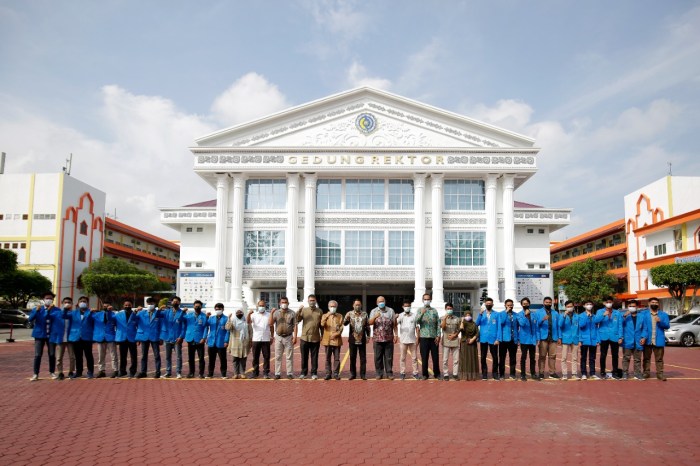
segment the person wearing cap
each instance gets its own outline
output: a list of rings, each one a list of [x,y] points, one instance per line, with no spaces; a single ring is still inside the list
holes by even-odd
[[[338,304],[334,299],[328,302],[328,312],[322,316],[321,325],[323,332],[321,345],[325,347],[326,353],[326,373],[325,380],[329,380],[333,378],[336,380],[340,380],[339,370],[340,366],[340,349],[342,345],[342,339],[343,317],[337,310]],[[331,369],[331,356],[333,359],[333,365]]]
[[[226,328],[229,332],[229,344],[228,349],[233,358],[234,372],[233,379],[246,379],[246,364],[247,358],[252,346],[252,342],[251,338],[253,333],[252,325],[248,323],[242,309],[237,309],[232,317],[226,323]]]
[[[670,323],[668,314],[659,308],[659,302],[658,298],[654,297],[648,300],[649,306],[649,310],[644,310],[641,317],[646,321],[646,336],[643,340],[642,344],[644,345],[643,356],[643,375],[645,379],[650,378],[651,362],[652,353],[654,355],[656,374],[657,379],[663,381],[667,380],[664,373],[665,330],[670,328]]]
[[[539,335],[538,328],[534,313],[530,309],[531,302],[528,297],[523,297],[520,302],[523,312],[517,314],[518,326],[518,338],[520,343],[521,355],[520,363],[521,381],[527,381],[526,370],[526,361],[529,359],[530,372],[532,380],[539,381],[539,377],[536,372],[535,353]]]
[[[137,346],[141,346],[142,352],[140,370],[136,378],[142,378],[147,377],[148,355],[150,347],[153,351],[155,364],[155,371],[154,378],[160,378],[161,374],[161,365],[160,346],[162,342],[160,339],[161,325],[161,321],[164,317],[165,313],[161,310],[156,309],[156,301],[154,297],[149,297],[146,302],[148,306],[137,313],[137,331],[136,338]]]
[[[560,335],[562,343],[561,365],[562,369],[562,380],[568,380],[568,355],[571,354],[571,377],[577,378],[578,369],[579,333],[578,314],[575,313],[574,304],[570,299],[565,302],[565,313],[560,317],[559,321]]]
[[[31,333],[34,340],[34,347],[35,351],[34,355],[33,374],[30,381],[35,381],[39,379],[40,366],[43,355],[43,350],[46,345],[47,349],[49,362],[49,373],[52,378],[58,378],[55,374],[55,346],[50,345],[50,332],[52,324],[52,320],[51,316],[57,309],[53,304],[55,296],[52,292],[46,292],[43,296],[43,302],[41,306],[33,308],[29,315],[29,322],[35,323]]]
[[[498,330],[500,318],[497,312],[493,310],[494,303],[492,298],[488,297],[484,299],[484,308],[476,319],[476,323],[479,327],[480,343],[482,380],[487,380],[488,376],[487,358],[487,354],[490,353],[492,360],[492,379],[498,382],[500,373],[499,369],[498,338]]]
[[[369,325],[373,326],[373,333],[375,360],[376,378],[379,381],[385,377],[391,380],[394,380],[393,371],[393,358],[394,344],[398,339],[396,333],[394,318],[395,314],[392,308],[386,306],[385,299],[382,295],[377,298],[377,306],[370,312],[369,319]]]
[[[309,356],[311,361],[311,379],[314,380],[318,379],[318,359],[321,337],[321,325],[322,311],[317,305],[317,300],[315,295],[311,294],[307,298],[308,306],[301,305],[297,314],[297,326],[300,322],[302,326],[300,339],[301,361],[301,372],[299,378],[304,380],[309,374]]]
[[[634,359],[634,379],[641,381],[645,381],[642,371],[643,341],[648,332],[646,319],[642,318],[638,312],[637,301],[633,299],[627,301],[627,310],[623,316],[623,351],[622,372],[623,370],[622,380],[628,380],[629,376],[628,372],[630,359]]]
[[[85,296],[81,296],[78,300],[78,309],[74,309],[68,312],[70,319],[70,326],[69,339],[73,344],[76,360],[76,369],[75,378],[79,378],[83,376],[84,360],[87,370],[87,378],[92,379],[94,375],[93,339],[94,335],[94,317],[95,311],[89,308],[89,299]]]
[[[368,316],[366,312],[362,310],[362,299],[355,299],[353,303],[353,310],[345,314],[344,325],[349,325],[349,335],[348,339],[350,354],[350,375],[349,380],[354,380],[357,376],[357,357],[359,354],[360,364],[360,378],[366,381],[366,349],[369,332]]]
[[[294,312],[288,308],[289,302],[288,297],[281,297],[279,301],[279,309],[272,308],[269,322],[271,335],[274,335],[275,347],[275,379],[279,380],[281,377],[282,357],[285,357],[286,363],[287,379],[293,379],[293,349],[296,344],[297,338],[295,333],[296,325],[296,316]]]
[[[594,321],[595,316],[593,302],[587,299],[584,303],[584,312],[579,315],[579,339],[581,370],[581,379],[585,380],[589,377],[593,380],[597,380],[600,378],[596,375],[595,364],[596,354],[598,342],[598,333],[597,326]],[[588,370],[586,365],[588,361]]]
[[[207,316],[202,310],[203,303],[199,300],[195,300],[193,304],[194,309],[193,312],[186,312],[182,315],[184,339],[187,343],[188,353],[188,361],[189,373],[187,378],[195,378],[195,353],[198,358],[198,374],[201,379],[205,378],[205,355],[204,351],[205,341],[204,334],[207,323]]]
[[[115,322],[116,326],[115,341],[119,348],[119,371],[118,376],[123,377],[127,376],[127,353],[130,360],[128,376],[131,378],[135,377],[137,369],[137,347],[136,343],[137,325],[137,313],[132,308],[132,303],[129,299],[123,302],[123,309],[115,314]]]
[[[93,341],[97,343],[98,353],[98,372],[95,378],[101,378],[106,377],[106,361],[105,363],[106,353],[109,351],[111,359],[112,373],[111,378],[115,378],[118,373],[118,362],[115,342],[116,330],[116,323],[114,313],[110,306],[105,306],[100,310],[95,312],[94,317],[94,324]]]
[[[510,372],[510,379],[516,380],[516,360],[518,344],[518,328],[517,317],[513,310],[514,304],[513,299],[506,299],[505,304],[505,311],[498,313],[499,321],[498,330],[499,352],[499,378],[505,380],[506,356],[509,360]]]
[[[258,378],[260,373],[260,357],[261,351],[263,356],[263,375],[265,379],[270,379],[270,368],[271,330],[269,325],[271,313],[267,311],[266,301],[260,299],[257,304],[257,308],[249,310],[247,317],[247,321],[252,325],[252,344],[253,358],[252,365],[253,373],[251,377],[253,379]]]
[[[230,332],[226,330],[227,317],[224,314],[224,305],[216,302],[214,315],[210,316],[207,321],[204,337],[207,343],[209,361],[207,378],[213,378],[217,355],[220,361],[219,365],[221,376],[224,380],[227,376],[227,364],[226,349],[228,345],[230,337]]]
[[[404,381],[406,376],[405,372],[406,360],[408,353],[410,353],[412,368],[412,374],[414,379],[419,379],[418,366],[418,354],[417,343],[419,340],[419,332],[416,323],[417,313],[411,310],[411,300],[404,300],[403,305],[403,312],[396,317],[396,325],[399,336],[400,354],[400,379]]]
[[[602,379],[619,379],[618,373],[619,353],[619,346],[622,342],[622,314],[617,310],[613,308],[613,296],[608,296],[604,298],[604,308],[598,310],[594,319],[594,323],[598,325],[598,332],[600,347],[600,373]],[[612,368],[612,373],[606,371],[606,363],[609,350],[611,352]]]
[[[548,377],[558,379],[560,378],[556,371],[556,366],[557,346],[561,344],[559,325],[560,314],[552,309],[552,297],[545,297],[543,300],[543,308],[535,312],[535,320],[538,326],[539,339],[538,350],[538,361],[539,377],[541,381],[545,378],[544,369],[546,360],[548,364]]]

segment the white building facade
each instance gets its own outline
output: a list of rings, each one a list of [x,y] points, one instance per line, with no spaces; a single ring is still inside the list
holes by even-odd
[[[193,148],[195,172],[212,185],[217,200],[161,210],[161,221],[182,233],[178,292],[186,303],[198,298],[207,303],[224,302],[228,309],[252,306],[262,297],[275,305],[280,296],[288,296],[293,306],[315,293],[322,304],[331,298],[341,301],[341,310],[359,296],[370,309],[380,294],[395,308],[408,298],[417,307],[426,291],[431,293],[434,307],[443,308],[446,301],[454,301],[458,306],[477,305],[484,289],[497,302],[529,295],[536,302],[553,291],[549,262],[549,233],[570,223],[570,210],[545,208],[514,201],[514,191],[536,172],[538,151],[532,139],[382,91],[362,87],[199,138]]]

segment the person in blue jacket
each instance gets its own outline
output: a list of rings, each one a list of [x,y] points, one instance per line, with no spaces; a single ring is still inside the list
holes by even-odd
[[[561,338],[559,332],[559,314],[552,310],[552,297],[544,297],[543,302],[544,308],[539,310],[534,314],[538,325],[538,331],[539,349],[538,361],[539,377],[541,381],[545,378],[544,373],[545,359],[548,362],[549,378],[560,378],[556,371],[556,366],[557,346],[561,344]]]
[[[129,299],[123,302],[123,309],[115,314],[114,319],[116,327],[115,340],[119,347],[119,377],[125,377],[127,374],[126,363],[127,365],[127,352],[130,360],[129,372],[128,373],[129,378],[135,378],[137,367],[137,347],[136,343],[137,323],[137,312],[132,309],[132,303]]]
[[[562,380],[569,380],[567,364],[568,354],[571,354],[571,377],[577,378],[579,358],[579,335],[578,314],[575,313],[574,304],[570,299],[565,302],[565,310],[564,314],[560,316],[559,321],[560,334],[562,346],[561,362],[562,372]]]
[[[593,321],[598,325],[598,334],[600,346],[600,374],[602,379],[619,379],[619,346],[622,342],[622,314],[617,310],[613,308],[613,296],[608,296],[604,298],[604,308],[598,310]],[[612,373],[606,371],[607,356],[609,349],[611,353],[612,367]]]
[[[628,371],[631,357],[634,361],[634,378],[641,381],[645,380],[643,376],[642,369],[643,340],[647,334],[646,319],[640,316],[637,309],[638,302],[632,299],[627,301],[627,311],[623,316],[623,345],[622,380],[629,380]]]
[[[204,352],[205,338],[204,336],[208,318],[202,311],[203,304],[199,299],[194,302],[194,312],[188,312],[183,314],[184,339],[187,343],[188,347],[188,361],[189,371],[188,378],[194,378],[195,374],[195,352],[198,357],[199,370],[198,373],[201,379],[205,378],[205,361]]]
[[[586,380],[590,374],[591,379],[597,380],[595,368],[595,363],[598,340],[597,326],[594,321],[594,306],[591,300],[584,301],[584,312],[579,315],[579,338],[581,369],[581,379]],[[586,365],[588,361],[588,370]]]
[[[53,378],[55,370],[55,354],[49,344],[49,338],[50,322],[49,315],[55,308],[53,304],[55,296],[52,292],[48,291],[43,294],[43,302],[41,306],[33,308],[29,315],[29,322],[33,322],[34,326],[32,332],[32,336],[35,340],[34,347],[35,350],[34,355],[33,374],[30,381],[35,381],[39,379],[40,366],[43,353],[44,346],[47,346],[49,361],[49,371]]]
[[[64,380],[65,378],[63,371],[63,358],[65,351],[70,328],[70,324],[67,320],[73,304],[71,297],[65,297],[62,301],[62,310],[54,306],[48,316],[50,321],[49,330],[49,351],[55,353],[56,368],[56,372],[51,374],[53,379]],[[69,350],[70,368],[70,376],[75,369],[75,358],[71,349]]]
[[[208,318],[204,335],[207,343],[209,360],[208,373],[207,377],[212,379],[217,356],[220,358],[220,367],[221,377],[226,379],[227,365],[226,349],[228,346],[230,332],[225,327],[228,318],[224,314],[224,305],[216,302],[214,315]]]
[[[136,339],[137,345],[142,347],[140,370],[136,378],[143,378],[147,376],[147,370],[149,347],[153,350],[155,365],[155,371],[154,378],[160,378],[161,374],[161,367],[160,346],[162,342],[160,338],[161,326],[161,321],[166,314],[161,310],[156,309],[156,299],[150,296],[146,301],[147,307],[137,313],[137,328]]]
[[[523,312],[517,314],[518,324],[518,338],[520,343],[521,353],[520,368],[522,381],[527,381],[526,372],[526,359],[529,359],[530,371],[532,380],[539,380],[536,370],[535,359],[535,349],[538,342],[538,328],[534,313],[530,309],[530,299],[526,297],[520,300]]]
[[[172,375],[172,355],[174,349],[176,353],[176,376],[178,379],[182,378],[182,343],[185,335],[185,331],[183,315],[187,312],[185,308],[184,312],[180,307],[181,301],[179,297],[175,296],[171,302],[171,308],[166,310],[163,322],[163,330],[161,333],[161,338],[165,343],[165,354],[166,364],[165,377],[169,379]]]
[[[510,379],[516,380],[516,359],[518,344],[518,326],[516,313],[513,311],[514,303],[512,299],[506,299],[505,303],[505,311],[497,313],[499,317],[498,334],[497,340],[499,341],[499,373],[500,379],[505,379],[505,366],[506,356],[509,355]]]
[[[656,297],[648,299],[649,309],[643,312],[643,317],[646,321],[647,331],[647,335],[643,342],[644,347],[643,354],[643,366],[644,378],[650,378],[651,360],[651,356],[653,352],[655,360],[656,375],[658,380],[666,381],[667,379],[664,374],[664,362],[665,338],[664,331],[670,327],[669,317],[667,313],[659,309],[659,301]]]
[[[111,358],[112,373],[111,378],[115,378],[118,373],[118,361],[115,341],[116,333],[116,321],[112,306],[108,303],[103,303],[103,309],[94,313],[94,324],[93,339],[98,347],[98,372],[95,378],[102,378],[107,376],[105,371],[106,365],[105,359],[108,350]]]
[[[90,310],[88,306],[88,298],[82,295],[78,301],[78,308],[74,309],[69,312],[70,320],[70,326],[69,339],[73,344],[74,351],[76,359],[76,372],[73,378],[79,378],[83,376],[84,362],[84,357],[87,368],[87,378],[92,379],[94,374],[94,358],[92,349],[93,343],[94,321],[94,311]]]
[[[493,298],[487,297],[484,301],[484,305],[485,309],[481,311],[476,320],[476,325],[479,326],[480,340],[481,362],[482,380],[487,380],[488,369],[487,364],[487,353],[491,353],[492,363],[492,376],[494,380],[499,380],[498,333],[500,319],[497,312],[493,310]]]

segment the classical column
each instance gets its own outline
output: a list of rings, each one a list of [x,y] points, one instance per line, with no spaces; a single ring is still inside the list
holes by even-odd
[[[487,293],[495,302],[499,302],[498,289],[498,272],[497,249],[497,231],[496,226],[497,216],[496,207],[497,185],[497,174],[487,174],[485,180],[485,199],[486,221],[486,236],[485,240],[486,252],[487,282]]]
[[[511,174],[505,174],[502,179],[503,187],[503,252],[504,266],[505,294],[504,299],[510,298],[517,302],[516,297],[514,246],[514,207],[513,196],[515,175]]]
[[[243,306],[242,290],[242,273],[244,250],[244,215],[245,175],[238,173],[232,174],[233,182],[233,204],[231,209],[233,214],[232,229],[231,252],[231,286],[230,301],[234,307],[239,307]]]
[[[304,236],[304,295],[301,300],[306,303],[307,295],[315,293],[315,217],[316,187],[317,175],[312,173],[304,174],[305,187]]]
[[[215,264],[214,279],[213,298],[215,303],[225,301],[225,282],[226,260],[225,252],[226,248],[227,224],[227,203],[229,187],[229,178],[227,174],[217,173],[216,177],[217,181],[216,186],[216,219],[215,242]]]
[[[443,199],[443,174],[431,174],[431,185],[432,215],[431,219],[432,237],[432,307],[443,308],[444,306],[443,271],[444,267],[444,249],[443,245],[444,241],[442,223]]]
[[[424,190],[427,175],[423,173],[419,173],[414,175],[413,179],[414,183],[414,258],[415,280],[414,291],[415,293],[413,306],[416,307],[422,306],[422,297],[426,290],[425,285],[425,265],[424,260],[425,254],[424,250],[425,232]]]
[[[287,228],[285,242],[286,289],[286,294],[290,303],[297,304],[297,276],[296,253],[298,222],[298,197],[299,175],[296,173],[291,173],[287,175]]]

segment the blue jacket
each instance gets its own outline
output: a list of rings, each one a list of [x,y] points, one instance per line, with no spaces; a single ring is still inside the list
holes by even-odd
[[[641,339],[646,337],[648,334],[647,321],[638,311],[636,319],[636,326],[632,314],[626,317],[623,316],[623,348],[628,349],[632,349],[643,350],[643,346],[640,342]]]
[[[137,322],[136,311],[132,311],[128,321],[125,309],[118,312],[114,316],[116,327],[115,342],[122,342],[127,341],[132,342],[136,342]]]
[[[116,334],[116,324],[114,312],[100,310],[94,313],[94,325],[93,340],[96,342],[114,342]],[[104,318],[107,313],[106,319]]]
[[[543,321],[543,318],[547,315],[546,311],[543,307],[535,312],[535,320],[537,323],[539,335],[539,340],[543,341],[547,340],[548,333],[549,321]],[[557,311],[551,309],[550,318],[552,322],[552,340],[556,341],[560,339],[559,320],[560,316]]]
[[[519,326],[518,333],[518,337],[520,344],[535,345],[538,341],[538,331],[534,313],[532,313],[527,317],[524,312],[519,312],[517,316]]]
[[[192,312],[188,312],[183,315],[183,324],[185,336],[185,341],[189,343],[198,343],[205,338],[204,336],[208,318],[205,313],[200,311],[198,316],[193,310]]]
[[[47,319],[50,313],[47,311],[46,307],[42,305],[43,306],[33,308],[29,315],[28,322],[34,322],[34,326],[32,332],[32,338],[42,339],[50,337],[47,332],[48,328],[47,327],[48,324]],[[53,307],[50,309],[57,309],[59,308]]]
[[[206,329],[204,334],[207,341],[207,346],[212,347],[223,348],[225,344],[228,344],[230,332],[224,328],[228,319],[224,314],[219,319],[214,315],[207,320]]]
[[[606,308],[598,310],[594,318],[594,322],[598,325],[598,333],[599,341],[612,341],[616,342],[623,337],[622,330],[622,314],[617,310],[611,310],[611,317],[605,317]]]
[[[64,337],[68,336],[66,330],[69,330],[70,322],[66,320],[69,319],[69,310],[64,310],[54,307],[51,311],[48,318],[50,321],[49,342],[56,344],[64,343]]]
[[[160,336],[162,340],[173,343],[179,338],[184,338],[184,326],[183,311],[179,309],[173,314],[173,309],[167,309],[164,313],[164,317],[162,320],[162,327]]]
[[[154,310],[150,316],[148,309],[143,309],[137,313],[136,322],[137,328],[136,341],[147,341],[156,342],[160,341],[161,321],[164,317],[164,311]]]
[[[579,322],[578,324],[579,315],[574,312],[571,316],[564,314],[560,316],[559,321],[560,338],[561,338],[563,344],[567,345],[574,344],[578,345],[579,341]]]
[[[669,315],[663,311],[658,310],[658,316],[659,320],[656,325],[652,325],[652,318],[650,310],[645,310],[639,313],[645,319],[647,328],[645,345],[652,345],[652,332],[656,332],[655,341],[655,347],[665,347],[665,339],[664,330],[670,328]]]
[[[594,346],[599,343],[598,336],[597,326],[594,321],[595,316],[589,317],[585,312],[578,315],[579,326],[579,342],[583,345],[590,346]]]
[[[507,311],[498,312],[499,320],[497,340],[500,342],[513,342],[518,343],[518,328],[517,313],[512,311],[510,320]]]
[[[480,342],[485,343],[494,344],[498,339],[498,331],[500,320],[499,313],[492,309],[490,317],[487,315],[488,311],[484,311],[478,315],[476,321],[475,320],[476,325],[480,327]]]
[[[80,340],[93,342],[94,322],[94,313],[87,309],[82,313],[78,308],[73,310],[69,311],[70,321],[70,325],[69,342],[75,342]]]

